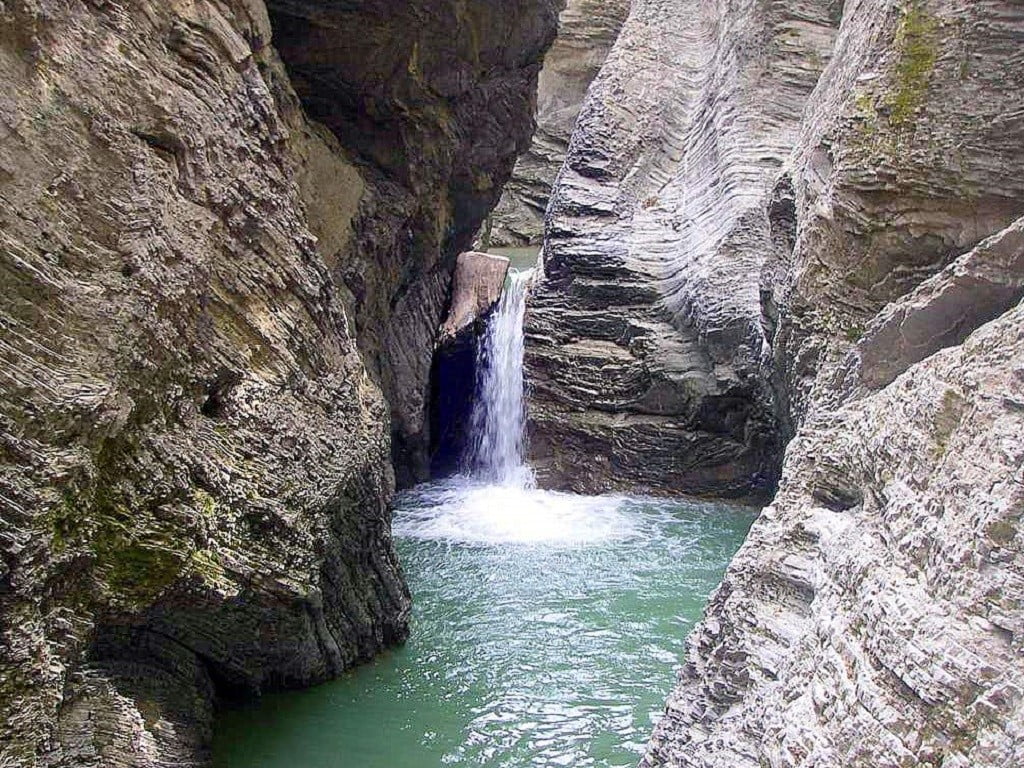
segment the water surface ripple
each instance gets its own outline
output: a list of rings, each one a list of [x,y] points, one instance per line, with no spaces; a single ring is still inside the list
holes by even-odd
[[[543,768],[547,766],[634,766],[672,685],[688,633],[752,522],[753,511],[712,504],[624,497],[580,497],[523,488],[484,485],[462,477],[422,486],[399,497],[394,527],[397,544],[414,597],[412,636],[407,644],[331,683],[306,691],[265,696],[258,704],[223,713],[217,724],[214,761],[218,768],[429,768],[436,766],[487,766],[495,768]]]

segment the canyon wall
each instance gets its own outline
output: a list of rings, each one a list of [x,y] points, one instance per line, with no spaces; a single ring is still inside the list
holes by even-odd
[[[567,147],[578,114],[589,86],[596,76],[616,39],[630,8],[630,0],[569,0],[560,16],[558,35],[546,57],[538,84],[537,129],[529,148],[520,158],[496,208],[490,217],[489,246],[520,246],[540,244],[543,238],[544,218],[552,185],[565,159]]]
[[[770,766],[1003,766],[1024,764],[1024,537],[1024,218],[1024,7],[1005,0],[863,0],[800,2],[639,0],[587,99],[548,210],[544,265],[527,318],[532,451],[546,483],[585,490],[635,486],[712,495],[742,495],[771,487],[779,450],[788,440],[778,493],[761,514],[689,642],[686,664],[641,765],[734,768]]]
[[[451,0],[364,0],[354,3],[323,3],[316,0],[268,0],[276,48],[309,115],[337,135],[359,167],[370,192],[362,197],[351,228],[354,233],[346,243],[333,243],[336,277],[348,299],[362,353],[391,406],[393,459],[400,487],[429,478],[428,390],[433,339],[442,320],[455,256],[470,246],[482,220],[495,205],[518,157],[529,147],[534,128],[538,69],[555,33],[560,0],[481,0],[468,3]]]
[[[687,662],[643,766],[1004,766],[1024,764],[1024,328],[1024,66],[1024,7],[1008,1],[847,2],[834,55],[806,109],[801,137],[766,205],[778,237],[762,286],[767,316],[775,318],[774,369],[793,440],[787,449],[780,492],[759,518],[690,640]]]
[[[246,0],[115,3],[9,0],[0,7],[0,270],[3,278],[0,357],[0,713],[3,766],[182,765],[204,760],[215,699],[320,681],[406,637],[409,601],[390,539],[392,435],[400,469],[412,477],[424,470],[423,423],[431,352],[456,254],[470,242],[529,138],[536,77],[558,15],[555,2],[268,3]]]
[[[798,139],[802,110],[830,55],[838,19],[838,4],[827,0],[795,2],[699,2],[695,0],[652,0],[636,3],[583,108],[552,197],[545,240],[543,274],[531,295],[527,326],[531,458],[544,484],[589,492],[623,488],[757,499],[770,496],[778,473],[779,435],[774,394],[762,372],[768,355],[759,291],[760,275],[772,251],[773,233],[765,203],[781,165]]]
[[[1003,768],[1024,763],[1024,561],[1021,519],[1024,509],[1024,305],[1018,305],[965,339],[908,368],[883,388],[808,417],[788,448],[780,494],[761,514],[689,641],[685,666],[641,765],[752,768],[766,766]],[[965,291],[952,271],[934,284],[938,294],[961,299],[990,293],[985,276],[967,275]],[[1014,234],[1016,293],[1024,293],[1024,244],[1019,224]],[[934,323],[935,316],[912,300],[901,306],[909,326]],[[871,324],[867,338],[886,333],[883,323]],[[941,313],[942,321],[960,316],[957,309]]]

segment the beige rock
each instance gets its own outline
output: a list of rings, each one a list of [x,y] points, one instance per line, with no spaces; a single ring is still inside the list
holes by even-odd
[[[451,340],[462,331],[485,316],[495,305],[501,296],[509,266],[508,258],[469,250],[459,255],[453,277],[449,311],[438,336],[439,345]]]

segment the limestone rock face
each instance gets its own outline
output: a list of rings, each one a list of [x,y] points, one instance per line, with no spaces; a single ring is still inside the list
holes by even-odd
[[[456,249],[477,227],[528,134],[533,82],[544,46],[554,34],[555,10],[544,3],[478,3],[463,26],[449,25],[462,3],[420,3],[417,23],[391,21],[388,4],[359,3],[359,24],[333,23],[328,4],[274,3],[274,20],[292,14],[279,31],[259,0],[107,3],[6,0],[0,7],[0,481],[0,764],[24,766],[191,765],[202,761],[216,696],[304,685],[327,678],[406,636],[409,600],[390,541],[391,412],[413,413],[429,363]],[[344,63],[322,58],[324,69],[312,74],[290,47],[323,23],[333,50],[354,50],[392,23],[390,48],[360,71],[370,79],[375,65],[388,76],[372,104],[353,105]],[[380,145],[366,147],[358,130],[335,116],[361,112],[375,120]],[[270,40],[278,34],[299,72],[301,102]],[[497,60],[479,26],[490,13],[507,58]],[[441,41],[461,48],[446,75]],[[410,402],[386,399],[405,380]],[[311,81],[331,86],[317,102]],[[303,102],[330,128],[308,119]]]
[[[717,496],[756,497],[770,494],[779,470],[774,394],[762,373],[767,348],[759,295],[759,277],[774,248],[765,199],[782,164],[798,138],[803,107],[829,57],[838,21],[835,1],[821,0],[781,3],[680,0],[645,0],[636,2],[612,52],[589,93],[552,195],[544,247],[543,275],[530,295],[527,323],[527,371],[530,384],[530,451],[543,483],[587,492],[622,487]]]
[[[537,129],[527,152],[520,157],[498,205],[491,216],[490,245],[521,246],[540,244],[543,238],[544,218],[552,185],[565,159],[568,143],[588,88],[596,76],[613,45],[630,9],[630,0],[569,0],[560,16],[558,36],[545,58],[538,86]]]
[[[914,1],[846,2],[835,50],[808,105],[794,150],[765,201],[773,244],[760,283],[782,417],[793,439],[787,449],[779,494],[761,514],[689,642],[685,667],[642,765],[737,768],[773,766],[994,768],[1024,763],[1024,382],[1024,191],[1022,187],[1024,90],[1024,9],[1014,2]]]
[[[918,363],[882,390],[806,420],[788,450],[781,491],[761,515],[690,640],[687,662],[642,765],[754,768],[764,765],[851,767],[900,766],[1005,767],[1024,763],[1024,640],[1024,561],[1020,520],[1024,503],[1024,307],[1018,306],[965,340]]]
[[[785,395],[785,413],[797,424],[814,402],[838,402],[828,377],[815,374],[840,360],[877,313],[992,235],[1009,226],[1024,210],[1024,154],[1019,147],[1024,131],[1017,116],[1024,100],[1024,73],[1018,65],[1024,13],[1017,4],[950,2],[875,2],[847,5],[834,56],[811,100],[791,163],[779,180],[776,196],[791,197],[793,218],[778,217],[778,238],[786,244],[775,250],[764,284],[766,303],[780,318],[774,349],[779,391]],[[1012,302],[1013,289],[991,309],[988,319]],[[996,268],[997,255],[991,251],[974,257]],[[972,327],[969,323],[958,332],[961,340]],[[997,249],[1013,251],[1010,240]]]

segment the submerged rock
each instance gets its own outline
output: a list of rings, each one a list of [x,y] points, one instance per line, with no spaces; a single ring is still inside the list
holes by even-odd
[[[528,138],[535,78],[557,18],[550,2],[463,5],[455,2],[325,4],[251,1],[172,3],[73,3],[12,0],[0,5],[0,324],[0,514],[0,764],[21,766],[164,765],[202,762],[215,697],[306,685],[325,679],[406,637],[409,602],[390,536],[391,423],[402,454],[423,422],[430,357],[455,256],[468,243]],[[287,72],[270,43],[272,34],[289,65]]]

